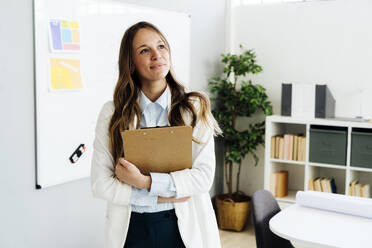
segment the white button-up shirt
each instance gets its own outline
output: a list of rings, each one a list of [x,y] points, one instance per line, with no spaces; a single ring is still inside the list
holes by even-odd
[[[132,212],[136,212],[140,213],[147,212],[158,212],[175,208],[173,203],[158,203],[157,200],[159,195],[165,197],[176,196],[176,189],[173,181],[170,175],[166,173],[150,173],[152,179],[151,190],[144,189],[132,188],[132,193],[130,199],[130,203],[132,206]],[[142,110],[141,122],[140,123],[140,128],[151,127],[169,126],[168,117],[168,102],[170,92],[168,86],[159,98],[154,102],[147,98],[145,94],[141,91],[140,100],[140,106]]]

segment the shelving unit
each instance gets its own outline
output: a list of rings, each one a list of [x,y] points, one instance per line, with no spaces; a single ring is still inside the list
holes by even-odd
[[[358,179],[360,183],[372,185],[372,168],[356,167],[350,165],[351,151],[351,133],[354,128],[363,128],[372,130],[372,123],[353,121],[344,121],[328,119],[313,119],[307,120],[289,117],[279,116],[270,116],[266,118],[265,151],[265,161],[264,184],[264,188],[269,190],[270,186],[270,174],[275,171],[288,170],[288,196],[281,198],[276,198],[280,205],[291,204],[295,202],[295,197],[298,190],[306,191],[308,186],[309,179],[317,177],[333,177],[335,180],[338,194],[342,194],[349,195],[348,188],[351,181]],[[342,127],[347,128],[347,136],[346,165],[341,165],[309,162],[310,127],[314,125],[329,127]],[[271,141],[271,137],[276,135],[291,134],[298,134],[301,133],[306,136],[306,157],[305,161],[298,161],[274,159],[270,157]]]

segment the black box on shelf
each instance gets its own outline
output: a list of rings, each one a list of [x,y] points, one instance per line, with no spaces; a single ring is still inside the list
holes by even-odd
[[[331,164],[338,165],[346,165],[347,134],[347,127],[338,127],[324,126],[312,125],[310,129],[310,135],[309,160],[310,162]]]
[[[372,129],[353,128],[351,135],[351,166],[368,168],[372,168]]]

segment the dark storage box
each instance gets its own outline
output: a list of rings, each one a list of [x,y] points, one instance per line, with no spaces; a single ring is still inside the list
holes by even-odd
[[[347,136],[347,127],[340,127],[322,126],[312,125],[310,129],[310,136],[309,161],[311,162],[332,164],[339,165],[346,165]]]
[[[366,129],[364,129],[354,128],[351,135],[351,166],[359,167],[372,168],[372,130]]]

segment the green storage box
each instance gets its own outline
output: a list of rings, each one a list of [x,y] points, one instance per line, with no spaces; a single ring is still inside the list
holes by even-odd
[[[338,127],[322,126],[312,125],[310,129],[310,136],[309,143],[310,141],[309,156],[309,162],[332,164],[339,165],[346,165],[347,136],[347,127]]]
[[[352,132],[351,137],[351,166],[368,168],[372,168],[372,130],[355,128]]]

